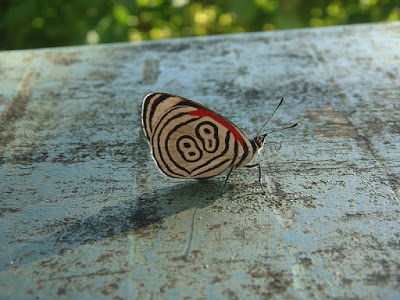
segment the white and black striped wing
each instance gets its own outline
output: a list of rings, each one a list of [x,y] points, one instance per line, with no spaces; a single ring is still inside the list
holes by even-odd
[[[235,125],[211,110],[189,99],[162,93],[148,94],[143,101],[142,115],[144,131],[149,141],[152,150],[152,154],[160,170],[168,176],[178,178],[208,178],[220,174],[231,167],[240,166],[254,153],[253,147],[248,139]]]
[[[200,105],[196,106],[193,106],[194,102],[188,99],[164,93],[152,93],[145,96],[143,101],[142,110],[142,122],[145,133],[150,142],[154,131],[154,130],[159,121],[165,114],[168,111],[175,106],[180,104],[187,106],[200,107]]]

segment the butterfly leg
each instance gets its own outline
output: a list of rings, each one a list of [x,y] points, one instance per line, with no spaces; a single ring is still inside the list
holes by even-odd
[[[234,169],[233,166],[229,171],[225,180],[224,186],[223,187],[222,194],[224,194],[226,186],[227,183],[231,173]]]
[[[261,183],[261,167],[259,163],[255,163],[257,164],[247,165],[244,167],[249,168],[258,167],[259,178],[258,179],[259,184],[264,194],[266,194],[266,193]]]

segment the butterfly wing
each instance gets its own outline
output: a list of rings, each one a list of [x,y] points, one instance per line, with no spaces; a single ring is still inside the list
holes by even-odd
[[[241,165],[253,151],[253,146],[246,136],[232,123],[211,110],[189,99],[162,93],[148,94],[143,101],[142,118],[144,130],[150,144],[155,161],[162,172],[171,177],[180,178],[208,178],[220,174],[230,167]]]
[[[164,115],[168,111],[172,108],[177,105],[191,106],[196,107],[196,103],[188,99],[183,98],[178,96],[171,95],[166,93],[152,93],[145,96],[143,101],[142,110],[142,124],[146,135],[149,141],[151,140],[154,130],[159,121]]]

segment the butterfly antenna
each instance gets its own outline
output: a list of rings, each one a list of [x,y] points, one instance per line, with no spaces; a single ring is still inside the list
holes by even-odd
[[[282,99],[280,101],[278,105],[272,113],[267,120],[259,130],[260,131],[258,131],[256,136],[260,136],[259,135],[262,130],[267,124],[278,109],[281,105],[285,98],[286,97],[282,97]]]
[[[290,126],[286,127],[271,131],[267,133],[262,135],[262,136],[266,136],[272,133],[278,132],[281,131],[295,127],[300,125],[300,123],[295,123],[297,124],[294,124]]]

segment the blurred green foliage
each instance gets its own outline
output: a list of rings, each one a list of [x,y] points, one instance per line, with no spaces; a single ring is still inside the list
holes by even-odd
[[[400,20],[400,7],[399,0],[250,0],[219,0],[215,1],[175,0],[92,0],[88,1],[76,0],[2,0],[0,7],[0,49],[18,49],[129,41],[201,35],[308,27]]]

